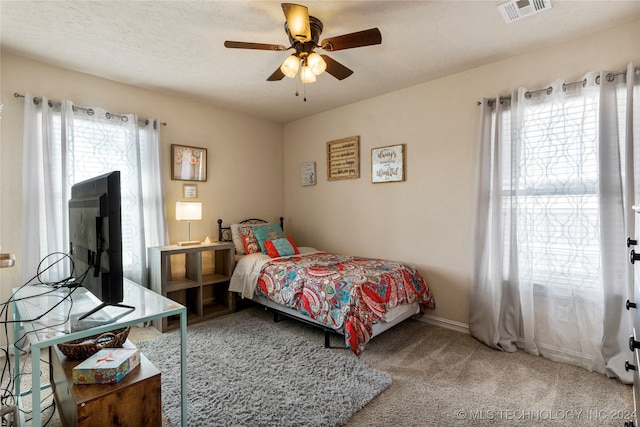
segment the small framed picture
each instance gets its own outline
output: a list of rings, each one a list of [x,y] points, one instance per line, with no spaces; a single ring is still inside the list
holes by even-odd
[[[207,181],[207,149],[203,148],[178,145],[172,143],[171,148],[171,180],[202,181]]]
[[[183,184],[183,198],[188,199],[193,198],[197,198],[197,186],[194,184]]]
[[[381,183],[405,181],[406,167],[406,146],[404,144],[390,146],[373,148],[371,152],[371,177],[372,183]]]
[[[315,160],[310,162],[306,162],[301,164],[300,170],[301,174],[301,186],[311,186],[316,184],[316,164]]]

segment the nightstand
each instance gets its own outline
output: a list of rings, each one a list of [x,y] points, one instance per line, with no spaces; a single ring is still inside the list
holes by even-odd
[[[150,282],[152,290],[187,307],[188,314],[187,323],[191,324],[235,312],[235,296],[228,291],[229,283],[235,264],[235,248],[232,242],[214,242],[214,243],[191,246],[183,246],[173,245],[148,248]],[[162,332],[179,328],[179,319],[170,317],[154,321],[154,326]]]

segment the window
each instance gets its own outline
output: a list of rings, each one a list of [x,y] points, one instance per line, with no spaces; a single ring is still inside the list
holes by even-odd
[[[545,98],[539,102],[524,105],[522,109],[522,121],[515,176],[515,194],[508,197],[516,197],[518,223],[517,234],[526,236],[529,243],[518,248],[520,272],[537,285],[557,289],[569,286],[585,291],[601,289],[598,187],[598,169],[597,148],[598,94],[568,96],[548,103]]]
[[[625,241],[628,235],[635,235],[632,221],[639,219],[630,208],[638,198],[638,181],[633,179],[638,156],[633,149],[639,140],[633,139],[640,117],[631,102],[638,92],[639,71],[630,64],[626,71],[613,73],[589,72],[582,81],[571,83],[555,82],[547,89],[531,92],[521,87],[501,103],[483,100],[480,117],[480,161],[476,217],[473,283],[470,313],[470,330],[475,337],[493,347],[513,351],[521,345],[530,353],[628,379],[630,375],[618,361],[624,356],[627,338],[628,314],[621,308],[632,287],[630,266]]]
[[[132,272],[135,268],[135,262],[140,262],[135,252],[136,239],[132,239],[137,233],[141,226],[139,216],[135,214],[139,209],[139,190],[139,167],[137,146],[132,144],[131,131],[127,123],[116,117],[109,119],[93,118],[80,111],[73,118],[73,132],[68,145],[69,162],[68,173],[68,195],[72,184],[116,170],[121,171],[121,208],[123,213],[129,213],[122,216],[122,258],[125,277],[132,277]]]
[[[23,275],[28,278],[38,271],[40,261],[52,254],[68,251],[68,203],[72,184],[116,170],[121,171],[121,185],[124,276],[137,283],[146,284],[146,247],[166,244],[167,235],[165,222],[157,122],[136,123],[135,115],[117,116],[98,108],[90,109],[73,107],[70,101],[54,102],[28,97],[25,106],[25,156],[33,165],[23,177],[25,192],[25,229],[23,245]],[[58,280],[69,275],[68,263],[59,263],[40,280]]]

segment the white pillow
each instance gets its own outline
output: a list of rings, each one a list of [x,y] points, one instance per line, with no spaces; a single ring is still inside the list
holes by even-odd
[[[239,229],[241,227],[248,227],[269,225],[272,223],[264,222],[256,222],[254,223],[250,223],[234,224],[230,225],[231,236],[236,250],[236,254],[241,255],[245,255],[246,253],[244,241],[242,237],[242,234]]]
[[[245,250],[243,241],[240,233],[238,229],[241,226],[247,224],[232,224],[230,227],[232,239],[235,247],[236,253],[241,255],[245,254]]]

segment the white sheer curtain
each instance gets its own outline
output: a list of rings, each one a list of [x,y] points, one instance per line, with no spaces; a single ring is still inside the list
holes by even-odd
[[[531,353],[631,381],[631,375],[624,370],[624,360],[628,358],[629,316],[623,304],[633,293],[632,271],[627,259],[626,237],[634,235],[633,197],[634,191],[633,148],[640,132],[638,114],[638,73],[631,64],[626,73],[590,73],[574,85],[556,81],[545,90],[530,92],[522,87],[507,99],[483,100],[481,111],[480,144],[473,277],[470,318],[470,332],[485,344],[511,352],[520,346]]]
[[[68,202],[72,184],[115,170],[121,171],[123,251],[124,276],[136,282],[147,285],[146,247],[165,244],[168,240],[163,199],[159,145],[158,122],[150,121],[139,125],[137,117],[131,114],[122,116],[112,115],[100,108],[75,108],[69,100],[54,103],[45,98],[36,103],[32,95],[26,94],[25,99],[23,182],[24,239],[23,244],[23,277],[26,282],[35,275],[39,264],[44,259],[41,269],[49,266],[62,257],[54,253],[68,253]],[[48,281],[58,280],[69,275],[67,262],[57,264],[39,278]]]

